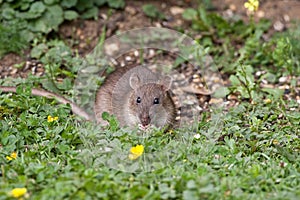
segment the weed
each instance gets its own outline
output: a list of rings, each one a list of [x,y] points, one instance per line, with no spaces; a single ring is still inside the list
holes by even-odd
[[[17,27],[7,27],[0,24],[0,57],[1,57],[7,53],[11,52],[20,53],[21,51],[22,50],[27,47],[28,44],[26,40],[22,37],[21,38],[21,33],[15,28]]]
[[[165,18],[164,14],[157,9],[158,8],[151,4],[147,4],[142,7],[144,12],[147,16],[152,18],[154,19],[158,18],[156,19],[163,19]]]

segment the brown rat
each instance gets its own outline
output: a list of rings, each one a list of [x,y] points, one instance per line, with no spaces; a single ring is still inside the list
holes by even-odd
[[[141,126],[144,129],[151,125],[158,127],[172,127],[176,116],[176,110],[173,102],[170,96],[169,92],[172,82],[170,77],[166,76],[161,79],[154,73],[145,67],[140,66],[136,67],[129,66],[119,68],[107,77],[103,85],[97,91],[94,109],[96,121],[101,124],[107,124],[107,122],[102,119],[102,113],[107,112],[116,116],[121,126],[126,126],[133,127],[137,125]],[[72,110],[72,112],[88,120],[92,120],[94,117],[90,115],[74,103],[57,94],[40,89],[32,89],[32,95],[41,96],[48,98],[55,98],[61,103],[65,104],[70,103]],[[0,90],[4,92],[16,92],[16,87],[12,87],[0,86]]]
[[[105,111],[116,116],[121,126],[127,126],[132,127],[139,125],[142,129],[146,129],[148,126],[153,125],[157,127],[172,127],[173,123],[175,122],[176,112],[175,106],[170,96],[169,92],[172,82],[171,78],[168,76],[163,77],[161,80],[158,75],[152,72],[144,66],[138,66],[133,68],[128,67],[120,68],[107,77],[104,83],[97,92],[94,109],[97,122],[105,123],[102,118],[102,113]]]

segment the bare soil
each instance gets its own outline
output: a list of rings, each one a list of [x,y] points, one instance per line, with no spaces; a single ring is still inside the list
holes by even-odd
[[[197,8],[197,1],[189,0],[178,0],[161,1],[153,0],[149,1],[143,0],[138,1],[134,0],[127,0],[125,10],[114,10],[110,16],[107,15],[109,8],[105,7],[100,8],[100,12],[98,20],[77,20],[62,24],[58,32],[59,36],[63,39],[73,48],[78,50],[79,54],[83,56],[92,51],[96,44],[105,24],[106,26],[106,37],[110,37],[117,32],[121,32],[132,29],[153,26],[158,27],[175,28],[180,27],[184,29],[188,28],[189,24],[182,19],[181,15],[184,9],[190,7]],[[264,18],[270,19],[273,25],[270,31],[282,31],[291,26],[291,22],[300,19],[300,1],[296,0],[261,0],[259,11],[255,13],[255,19]],[[30,50],[26,50],[22,55],[17,55],[11,52],[0,59],[0,77],[3,78],[10,76],[15,77],[26,77],[26,74],[33,70],[30,68],[37,66],[32,61],[29,54]],[[244,1],[240,0],[212,0],[213,10],[226,17],[237,16],[247,21],[248,15],[247,11],[244,7]],[[143,13],[142,6],[146,4],[152,4],[158,7],[166,16],[166,20],[152,20]],[[18,70],[13,66],[19,64]]]

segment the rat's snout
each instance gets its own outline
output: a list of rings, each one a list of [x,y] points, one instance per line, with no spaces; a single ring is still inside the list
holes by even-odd
[[[149,125],[151,120],[149,114],[143,114],[140,119],[143,126],[145,126]]]

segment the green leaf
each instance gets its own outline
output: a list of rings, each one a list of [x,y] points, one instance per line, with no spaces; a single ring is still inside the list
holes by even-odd
[[[52,91],[59,94],[60,91],[59,91],[53,81],[49,80],[45,80],[41,83],[43,87],[44,88],[49,91]]]
[[[154,18],[158,18],[162,19],[165,18],[164,14],[159,11],[154,5],[150,4],[147,4],[142,7],[142,8],[145,14],[149,17]]]
[[[48,48],[46,44],[40,43],[42,44],[36,45],[38,46],[33,47],[30,53],[31,57],[33,58],[37,58],[37,59],[41,58],[41,56],[46,52],[44,51]]]
[[[109,6],[109,7],[116,8],[124,8],[125,4],[124,0],[108,0],[107,2]]]
[[[59,44],[55,44],[55,46],[49,50],[46,54],[41,60],[43,62],[51,65],[52,67],[54,63],[58,64],[58,66],[64,61],[68,60],[71,57],[72,53],[69,47],[67,46],[63,43],[57,43]],[[54,71],[53,68],[52,71]]]
[[[199,199],[199,197],[196,191],[186,190],[183,192],[183,200],[195,200]]]
[[[186,187],[189,189],[196,189],[197,187],[197,186],[194,180],[190,180],[189,182],[188,180]]]
[[[70,10],[68,10],[64,12],[64,18],[67,20],[73,20],[77,18],[78,18],[78,13],[74,11]]]
[[[252,66],[250,65],[246,65],[244,68],[245,71],[247,75],[251,75],[253,72],[254,71]]]
[[[282,96],[284,92],[282,89],[274,88],[262,88],[262,91],[266,92],[273,96],[275,99],[279,99],[281,96],[282,98]]]
[[[103,111],[102,116],[103,120],[109,120],[110,115],[108,114],[110,113],[104,112]]]
[[[43,20],[39,19],[35,19],[37,20],[34,20],[30,22],[28,27],[31,31],[36,32],[40,32],[47,33],[48,31],[47,27]]]
[[[71,90],[72,88],[72,80],[70,78],[66,77],[67,78],[64,78],[62,83],[57,84],[57,87],[62,90]]]
[[[80,12],[82,12],[88,9],[90,9],[94,7],[93,1],[79,0],[78,1],[76,7],[76,9]]]
[[[95,5],[100,6],[104,5],[107,1],[108,0],[94,0]]]
[[[178,56],[175,61],[173,65],[175,68],[178,67],[178,66],[186,61],[187,60],[182,57]]]
[[[99,11],[97,7],[93,7],[91,8],[82,14],[80,17],[83,19],[95,18],[95,20],[98,16],[98,13]]]
[[[231,75],[229,79],[231,81],[232,85],[237,86],[239,86],[240,85],[240,81],[239,80],[235,75]]]
[[[187,20],[193,20],[197,19],[197,16],[198,14],[196,10],[191,8],[186,9],[183,13],[182,16],[182,17]]]
[[[44,0],[45,4],[50,5],[52,5],[60,1],[58,0]]]
[[[14,18],[15,17],[15,13],[16,13],[13,9],[9,8],[4,8],[2,12],[2,16],[6,19],[9,20]]]
[[[47,20],[46,23],[50,25],[48,26],[52,29],[57,30],[58,26],[63,22],[63,12],[62,8],[58,5],[53,5],[55,6],[48,7],[48,11],[46,12],[45,19]]]
[[[218,98],[222,98],[229,94],[230,92],[230,90],[226,87],[218,87],[215,91],[213,95],[214,97]]]
[[[203,7],[199,7],[199,12],[201,21],[207,26],[210,27],[211,26],[210,21],[211,21],[209,17],[208,15],[207,17],[207,12],[206,11]]]
[[[36,2],[32,4],[29,11],[30,13],[34,13],[39,14],[44,12],[46,8],[44,4],[41,2]]]
[[[204,187],[200,188],[199,192],[202,194],[205,193],[211,193],[212,194],[216,192],[214,185],[210,184]]]
[[[27,41],[28,42],[32,41],[35,37],[34,33],[27,29],[23,29],[25,30],[22,30],[19,32],[21,36],[22,34],[23,39]]]
[[[197,20],[193,22],[192,27],[193,29],[203,31],[208,31],[209,30],[209,26],[208,26],[201,20]]]
[[[30,21],[29,24],[29,29],[33,31],[34,32],[39,32],[48,33],[53,30],[57,30],[59,25],[63,22],[64,18],[63,17],[63,12],[62,8],[58,5],[55,5],[51,6],[47,6],[47,8],[46,12],[43,13],[42,17],[39,18],[35,20]]]
[[[29,11],[27,12],[17,13],[17,17],[19,18],[30,19],[35,19],[41,16],[42,16],[43,13],[46,9],[45,5],[41,2],[36,2],[32,4]]]
[[[27,2],[25,1],[24,0],[20,6],[20,10],[23,11],[28,10],[30,8],[31,4],[31,2],[29,1]]]
[[[58,5],[52,5],[54,6],[49,6],[47,7],[47,11],[44,13],[43,13],[42,17],[34,21],[30,22],[30,29],[35,32],[39,32],[48,33],[53,30],[57,30],[59,25],[63,22],[63,12],[62,8]]]
[[[77,3],[77,0],[62,0],[61,2],[61,6],[65,8],[68,8],[75,7]]]

